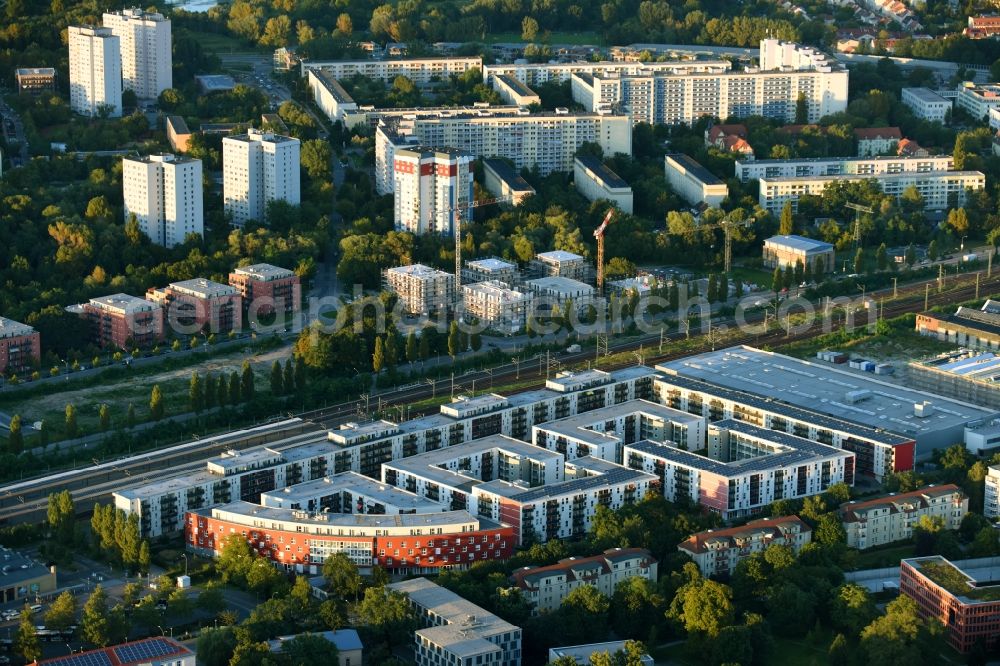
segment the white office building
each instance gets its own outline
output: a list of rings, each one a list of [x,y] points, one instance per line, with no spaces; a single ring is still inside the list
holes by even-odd
[[[124,157],[122,179],[125,216],[126,222],[133,213],[136,217],[141,229],[155,244],[170,248],[183,243],[188,234],[204,235],[203,208],[202,160],[164,154],[138,158]]]
[[[241,227],[248,221],[253,220],[265,222],[267,203],[276,200],[282,200],[294,205],[300,205],[300,143],[298,139],[250,129],[247,134],[223,138],[223,191],[225,211],[233,226]]]
[[[393,165],[394,221],[396,230],[410,232],[417,235],[426,234],[454,235],[456,226],[467,220],[471,212],[469,205],[473,202],[473,156],[458,150],[446,149],[405,148],[394,150]]]
[[[133,8],[115,12],[104,12],[102,24],[120,39],[123,88],[134,92],[139,99],[156,99],[162,91],[172,87],[172,54],[171,21],[158,13]]]
[[[968,192],[982,190],[985,186],[985,175],[978,171],[932,171],[928,172],[909,172],[878,174],[870,176],[854,175],[811,176],[772,179],[760,178],[759,183],[759,205],[773,214],[779,215],[786,202],[792,202],[793,210],[797,210],[799,198],[805,195],[821,195],[828,185],[835,182],[857,182],[870,179],[876,181],[884,193],[892,195],[898,199],[908,188],[915,187],[922,197],[925,210],[945,210],[953,206],[963,206],[967,199]]]
[[[70,101],[71,109],[78,114],[94,117],[106,112],[108,117],[120,117],[122,113],[122,68],[119,39],[110,29],[90,26],[68,26]]]
[[[952,109],[952,101],[925,87],[917,87],[915,88],[903,88],[901,92],[901,101],[912,110],[915,116],[924,120],[943,123]]]
[[[958,90],[958,94],[955,102],[958,107],[964,110],[973,118],[978,121],[986,121],[991,110],[1000,109],[1000,84],[977,85],[971,82],[965,82]]]
[[[799,98],[807,105],[808,122],[815,122],[824,116],[847,110],[848,71],[841,65],[816,49],[766,38],[761,43],[760,66],[737,71],[727,70],[702,73],[687,71],[673,73],[661,72],[639,75],[575,73],[572,78],[572,97],[588,111],[619,110],[630,114],[634,122],[669,124],[690,124],[705,116],[720,118],[762,116],[793,123]]]

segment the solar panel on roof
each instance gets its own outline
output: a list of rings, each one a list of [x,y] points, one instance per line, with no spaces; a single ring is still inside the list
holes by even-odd
[[[111,659],[104,650],[92,652],[75,654],[64,657],[46,661],[46,665],[59,666],[113,666]]]
[[[121,663],[132,663],[139,662],[153,658],[172,654],[177,652],[177,647],[173,644],[165,640],[155,638],[144,641],[120,646],[113,648],[115,655]]]

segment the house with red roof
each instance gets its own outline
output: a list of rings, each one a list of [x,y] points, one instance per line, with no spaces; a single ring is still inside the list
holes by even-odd
[[[857,155],[861,157],[874,156],[893,153],[902,138],[901,130],[897,127],[883,127],[879,128],[858,128],[854,130],[854,135],[857,142]]]
[[[762,552],[772,544],[787,545],[796,553],[812,540],[812,528],[797,516],[784,516],[775,518],[766,518],[749,522],[741,526],[724,529],[708,530],[694,534],[678,545],[678,550],[689,555],[704,576],[721,575],[731,575],[739,562],[755,553]]]

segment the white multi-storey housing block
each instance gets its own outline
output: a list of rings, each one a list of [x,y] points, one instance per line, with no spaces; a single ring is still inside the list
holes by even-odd
[[[456,227],[468,219],[471,213],[469,205],[473,200],[473,155],[452,149],[405,148],[394,150],[393,165],[394,221],[396,230],[409,232],[417,235],[426,234],[454,235]]]
[[[985,479],[984,506],[983,512],[986,517],[994,520],[1000,516],[1000,465],[991,465],[988,470],[988,473]]]
[[[913,88],[903,88],[901,92],[901,101],[912,110],[916,117],[933,122],[944,122],[951,111],[953,104],[952,100],[943,97],[934,91],[925,87],[917,87]]]
[[[392,191],[392,168],[395,150],[408,144],[438,149],[449,148],[463,151],[477,157],[503,157],[511,161],[516,170],[537,168],[542,176],[557,171],[572,171],[575,154],[581,145],[588,142],[598,144],[606,156],[620,153],[631,155],[631,123],[626,115],[571,113],[563,111],[518,115],[496,115],[485,109],[477,113],[459,113],[444,111],[425,113],[420,112],[382,124],[376,129],[376,190],[384,195]]]
[[[482,61],[481,57],[457,57],[455,58],[438,58],[391,60],[356,60],[318,61],[302,60],[301,65],[301,74],[304,78],[310,69],[323,69],[336,79],[343,79],[358,75],[390,83],[398,76],[404,76],[419,84],[427,84],[436,80],[445,81],[452,75],[460,75],[471,69],[482,69]]]
[[[761,41],[760,67],[737,71],[655,73],[638,76],[623,75],[617,72],[608,74],[575,73],[572,78],[572,97],[588,111],[605,111],[619,109],[630,114],[634,122],[670,124],[690,124],[705,116],[720,118],[759,116],[794,122],[798,100],[805,102],[809,122],[815,122],[827,115],[844,111],[847,105],[848,73],[843,66],[815,49],[771,39]]]
[[[625,445],[624,461],[627,466],[659,476],[662,493],[670,501],[692,501],[728,520],[757,514],[776,500],[801,498],[822,493],[832,484],[843,482],[854,485],[855,455],[848,451],[785,433],[777,432],[732,419],[726,419],[711,424],[708,429],[708,448],[704,454],[669,442],[658,443],[652,439]]]
[[[119,38],[110,29],[88,26],[69,26],[67,30],[69,46],[70,107],[74,112],[87,116],[98,116],[105,112],[110,117],[120,117],[122,113],[122,68]]]
[[[648,550],[641,548],[613,548],[591,557],[576,557],[566,558],[553,565],[525,567],[517,570],[511,576],[514,586],[533,607],[533,612],[550,612],[559,608],[563,600],[575,589],[585,586],[591,586],[607,597],[612,597],[619,583],[638,577],[656,584],[658,563]]]
[[[384,274],[384,282],[386,289],[397,295],[404,312],[411,314],[430,314],[452,307],[455,302],[455,275],[420,264],[387,269]]]
[[[949,171],[954,169],[954,158],[950,155],[922,157],[877,156],[871,157],[834,157],[754,160],[750,161],[740,160],[735,161],[735,176],[743,182],[760,178],[774,179],[781,178],[837,176],[841,175],[872,176],[910,172],[925,173],[939,171]]]
[[[489,84],[498,76],[509,76],[529,86],[550,82],[563,83],[580,74],[596,76],[644,76],[692,73],[724,73],[732,67],[728,60],[702,60],[692,59],[660,62],[627,62],[611,61],[591,62],[583,60],[563,63],[533,63],[493,64],[483,66],[484,81]]]
[[[787,545],[796,553],[811,541],[812,529],[796,515],[776,518],[767,518],[750,522],[743,526],[717,530],[709,530],[692,535],[678,546],[678,550],[690,556],[704,576],[732,574],[740,561],[755,553],[763,552],[770,545]]]
[[[225,211],[234,226],[242,226],[250,220],[265,222],[268,202],[282,200],[293,205],[300,204],[300,143],[298,139],[250,129],[247,134],[223,138],[223,194]]]
[[[717,208],[728,196],[728,187],[726,183],[717,177],[695,160],[687,155],[679,153],[671,153],[664,156],[665,177],[672,189],[682,198],[690,204],[695,205],[704,204]]]
[[[957,530],[968,509],[969,500],[958,486],[950,484],[940,486],[931,486],[907,493],[897,494],[860,502],[849,502],[841,505],[839,512],[847,537],[847,546],[861,550],[912,538],[914,529],[923,515],[944,519],[944,529]]]
[[[465,311],[493,330],[512,335],[523,329],[526,325],[527,315],[533,300],[532,294],[511,288],[508,283],[492,280],[463,285],[463,300]]]
[[[633,192],[631,187],[619,176],[595,156],[587,155],[577,156],[574,162],[574,184],[579,192],[590,201],[604,199],[612,202],[623,212],[631,215],[633,211]]]
[[[590,456],[613,462],[622,462],[624,446],[643,440],[658,442],[670,442],[683,449],[692,451],[704,448],[706,439],[706,418],[645,400],[632,400],[581,413],[565,418],[534,426],[531,441],[537,446],[558,452],[570,460]],[[642,469],[647,472],[652,473],[652,469]]]
[[[308,84],[313,94],[314,100],[321,110],[333,121],[340,121],[344,119],[344,114],[357,111],[358,105],[337,80],[325,69],[309,69],[307,72]]]
[[[103,16],[104,28],[110,28],[120,41],[123,88],[134,92],[139,99],[156,99],[162,91],[172,87],[172,55],[171,22],[161,14],[134,8],[116,12],[105,12]]]
[[[793,210],[797,210],[799,198],[805,195],[821,195],[828,185],[835,182],[858,182],[870,179],[875,181],[884,193],[898,198],[910,187],[916,188],[922,198],[925,210],[943,210],[964,205],[969,191],[983,190],[985,186],[985,175],[978,171],[942,171],[914,172],[876,174],[871,176],[855,175],[809,176],[771,179],[762,177],[759,181],[759,205],[775,215],[780,213],[786,202],[791,202]]]
[[[134,213],[141,229],[153,243],[169,248],[183,243],[188,234],[204,235],[203,213],[202,160],[175,156],[170,153],[139,158],[123,157],[123,172],[122,176],[125,216],[126,220]]]

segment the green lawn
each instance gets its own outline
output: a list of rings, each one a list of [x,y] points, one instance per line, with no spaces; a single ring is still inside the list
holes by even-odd
[[[899,566],[900,560],[915,556],[915,544],[907,542],[897,545],[866,551],[859,552],[855,565],[858,570],[883,568]]]
[[[552,44],[593,45],[603,45],[603,40],[596,32],[590,31],[583,31],[581,32],[551,32],[547,43]],[[491,34],[484,40],[488,43],[525,43],[519,32],[501,32]]]

